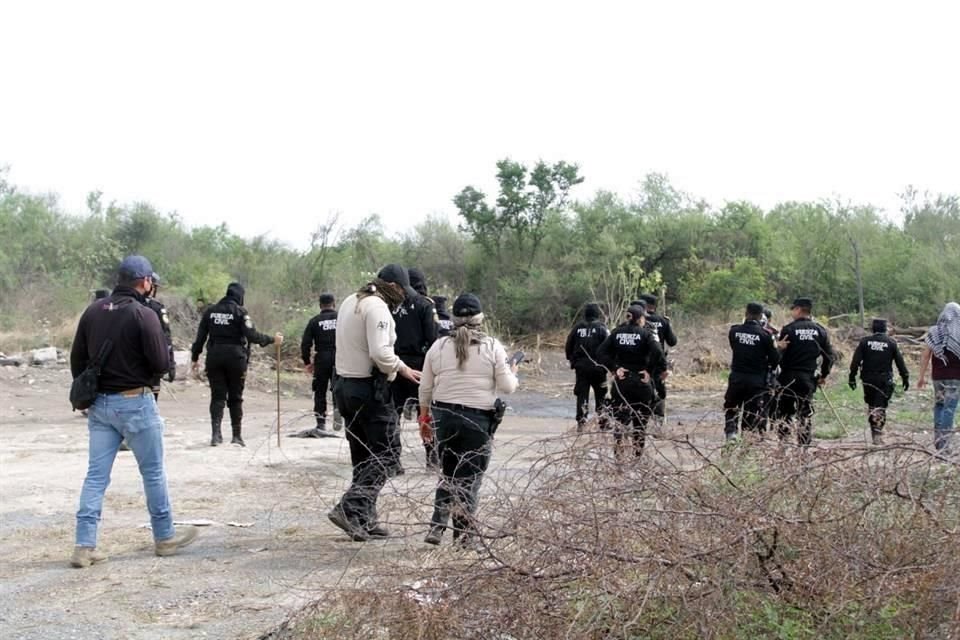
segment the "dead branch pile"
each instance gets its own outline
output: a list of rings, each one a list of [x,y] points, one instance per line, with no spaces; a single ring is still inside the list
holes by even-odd
[[[783,453],[768,445],[741,448],[722,457],[703,454],[692,441],[674,442],[681,455],[648,457],[628,464],[618,463],[599,441],[579,437],[547,447],[525,475],[499,482],[485,499],[479,516],[483,536],[478,549],[422,553],[370,572],[352,588],[332,591],[275,637],[311,638],[466,639],[619,638],[951,638],[960,624],[960,554],[957,549],[960,520],[960,482],[956,467],[909,443],[871,449],[854,447]]]

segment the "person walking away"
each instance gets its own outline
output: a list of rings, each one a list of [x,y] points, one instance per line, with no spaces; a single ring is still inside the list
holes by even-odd
[[[436,492],[430,530],[425,539],[426,544],[439,545],[452,514],[453,540],[468,544],[476,533],[475,517],[480,486],[491,456],[493,434],[497,426],[495,412],[498,393],[512,394],[518,386],[517,364],[508,364],[506,351],[499,341],[485,334],[482,328],[484,316],[480,300],[474,294],[464,293],[455,300],[453,308],[455,330],[453,336],[445,337],[434,343],[426,356],[419,392],[421,437],[426,442],[437,439],[441,466],[441,475]]]
[[[738,435],[738,425],[742,425],[742,430],[762,436],[766,431],[767,413],[765,405],[768,398],[768,373],[780,362],[780,355],[773,338],[762,326],[763,306],[757,303],[749,303],[746,307],[745,321],[741,324],[732,326],[727,334],[732,353],[732,359],[727,389],[724,400],[725,424],[724,432],[726,441],[735,441]]]
[[[646,427],[653,412],[654,396],[653,379],[665,370],[666,363],[658,341],[644,325],[646,315],[644,307],[632,306],[627,310],[627,324],[616,327],[598,349],[598,361],[614,374],[611,394],[613,409],[618,425],[614,433],[617,457],[622,457],[623,450],[624,430],[628,430],[633,441],[635,457],[641,457],[645,443]]]
[[[960,306],[955,302],[950,302],[944,308],[939,317],[936,325],[930,328],[924,340],[925,346],[922,357],[918,388],[922,389],[926,386],[928,369],[932,365],[931,376],[934,387],[934,443],[937,451],[949,451],[953,429],[955,412],[960,394]]]
[[[402,361],[413,370],[422,371],[425,354],[436,339],[438,329],[436,313],[433,302],[428,296],[425,276],[418,269],[408,269],[408,276],[411,288],[415,291],[415,295],[409,296],[394,313],[397,337],[395,345],[395,351]],[[416,406],[419,390],[418,384],[399,375],[391,384],[391,392],[398,415],[407,419],[413,419],[417,415]],[[396,464],[389,469],[391,477],[404,473],[400,458],[402,448],[400,422],[399,418],[391,438]],[[427,467],[435,467],[437,463],[436,450],[430,443],[425,443]]]
[[[172,383],[176,376],[176,364],[172,336],[172,330],[167,309],[156,297],[160,291],[161,281],[159,274],[152,273],[152,288],[144,300],[144,304],[158,316],[166,340],[169,362],[169,367],[165,374],[167,381]],[[158,376],[152,385],[154,396],[158,402],[163,376]]]
[[[584,319],[573,327],[567,338],[565,345],[565,356],[575,373],[574,393],[577,403],[576,412],[577,432],[581,433],[586,423],[588,413],[591,388],[594,394],[595,411],[598,416],[602,413],[608,392],[607,385],[607,372],[597,359],[599,348],[609,334],[609,330],[602,320],[600,307],[595,304],[587,304],[584,310]]]
[[[331,293],[324,293],[319,296],[320,313],[311,318],[303,333],[301,341],[301,355],[306,371],[313,376],[312,388],[314,401],[315,428],[306,430],[296,435],[300,437],[314,438],[335,437],[327,428],[326,422],[327,402],[327,392],[334,375],[336,344],[337,313],[335,303],[335,296]],[[335,422],[334,429],[338,426]]]
[[[232,444],[245,447],[242,437],[242,404],[246,373],[249,361],[249,344],[254,343],[264,347],[273,344],[282,344],[283,336],[279,333],[272,336],[257,332],[253,320],[244,307],[245,288],[239,283],[235,282],[228,285],[225,296],[216,304],[208,306],[201,319],[196,338],[191,348],[194,373],[199,369],[199,357],[208,341],[206,361],[206,372],[211,390],[210,410],[211,422],[211,446],[217,446],[223,442],[221,428],[225,405],[229,410],[232,432]]]
[[[438,329],[437,333],[439,338],[452,335],[454,327],[453,326],[452,317],[448,311],[446,305],[448,299],[444,296],[435,296],[433,299],[436,308]]]
[[[797,438],[799,446],[810,446],[812,438],[813,397],[817,388],[825,384],[833,363],[834,355],[827,330],[812,319],[813,300],[804,296],[795,299],[791,309],[793,321],[782,328],[777,346],[781,351],[781,372],[779,378],[780,392],[777,409],[778,433],[781,441],[786,441],[794,420],[798,420]],[[816,375],[819,360],[820,374]]]
[[[391,436],[398,420],[388,384],[399,375],[419,384],[420,373],[403,363],[394,350],[396,336],[393,311],[415,293],[410,287],[407,271],[399,265],[391,264],[383,268],[375,279],[344,300],[339,309],[336,339],[334,398],[344,421],[353,470],[351,484],[340,500],[328,514],[330,521],[356,541],[388,536],[389,532],[378,523],[376,504],[380,493],[388,477],[387,469],[394,464]]]
[[[71,373],[76,378],[103,353],[95,400],[88,410],[89,461],[77,511],[75,545],[71,561],[72,567],[85,568],[108,559],[98,548],[98,530],[105,493],[121,440],[126,439],[133,452],[142,478],[157,556],[169,556],[191,543],[198,533],[193,526],[175,530],[168,490],[164,459],[163,436],[164,425],[150,386],[153,380],[167,371],[169,364],[166,341],[159,319],[144,304],[144,296],[151,290],[153,269],[149,261],[141,256],[128,256],[119,264],[117,284],[110,297],[96,300],[85,310],[79,322],[70,355]]]
[[[670,323],[670,319],[657,313],[658,297],[652,294],[644,294],[640,297],[645,304],[647,313],[646,324],[660,344],[665,360],[669,353],[669,349],[675,347],[678,341]],[[657,434],[661,431],[664,425],[665,415],[665,400],[667,396],[666,380],[669,375],[669,368],[665,368],[663,372],[652,381],[657,395],[653,418]]]
[[[884,445],[882,435],[886,420],[886,412],[894,389],[893,366],[895,362],[905,391],[909,389],[909,374],[901,352],[897,343],[888,333],[887,320],[875,318],[872,322],[872,335],[863,338],[858,344],[851,361],[848,383],[852,391],[856,389],[858,372],[863,383],[864,400],[868,408],[868,419],[873,445]]]

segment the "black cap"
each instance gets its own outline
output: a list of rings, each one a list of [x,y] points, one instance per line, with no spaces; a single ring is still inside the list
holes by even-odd
[[[416,298],[419,294],[411,286],[408,271],[398,264],[388,264],[380,270],[377,275],[378,279],[386,282],[398,284],[404,289],[405,295],[409,298]]]
[[[888,324],[886,319],[876,318],[872,320],[872,333],[886,333],[888,329]]]
[[[94,294],[94,298],[98,300],[106,298],[110,296],[111,292],[107,289],[97,289]]]
[[[319,304],[324,306],[331,305],[335,304],[335,296],[331,293],[326,292],[319,295]]]
[[[584,316],[586,320],[595,320],[599,318],[601,314],[601,310],[598,304],[592,303],[586,305],[584,311]]]
[[[642,294],[640,297],[642,301],[646,304],[647,307],[656,307],[658,303],[658,297],[652,294]]]
[[[411,287],[421,295],[426,296],[428,292],[425,275],[419,269],[413,268],[408,269],[408,275]]]
[[[813,300],[808,297],[799,297],[794,300],[791,308],[801,308],[810,310],[813,306]]]
[[[633,321],[637,321],[641,318],[645,316],[646,312],[645,306],[635,305],[632,304],[627,310],[627,314],[630,315]]]
[[[640,307],[646,310],[646,302],[642,300],[633,300],[635,301],[631,301],[629,307]]]
[[[453,315],[457,317],[470,317],[482,313],[482,306],[478,297],[471,293],[463,293],[455,301],[453,307]]]
[[[764,309],[761,303],[751,302],[746,305],[746,313],[749,315],[754,315],[758,316],[764,314]]]
[[[118,275],[120,279],[130,281],[137,280],[152,276],[154,272],[151,263],[145,257],[137,255],[132,255],[124,258],[118,269]]]

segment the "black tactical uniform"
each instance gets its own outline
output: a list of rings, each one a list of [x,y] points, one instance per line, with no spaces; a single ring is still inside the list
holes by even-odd
[[[168,381],[173,382],[176,375],[176,361],[175,361],[171,327],[167,311],[164,305],[155,298],[160,282],[160,276],[154,272],[153,276],[154,288],[150,295],[144,298],[143,304],[155,312],[159,318],[162,330],[166,340],[169,363],[169,368],[166,375]],[[158,376],[153,382],[152,386],[154,397],[158,402],[162,376]]]
[[[858,372],[863,383],[864,400],[869,408],[869,421],[873,442],[882,445],[882,434],[886,419],[886,411],[894,388],[893,367],[895,363],[905,391],[909,388],[909,373],[897,342],[887,334],[887,324],[885,320],[874,320],[872,328],[874,333],[862,339],[855,350],[850,366],[849,383],[850,389],[855,389]]]
[[[670,348],[675,347],[678,341],[669,321],[665,316],[659,315],[656,311],[657,297],[651,294],[645,294],[640,297],[647,308],[646,325],[653,333],[659,342],[665,359]],[[665,401],[667,390],[665,381],[658,376],[652,381],[657,395],[657,401],[654,408],[654,414],[659,422],[663,421],[665,414]]]
[[[337,310],[333,307],[335,300],[333,295],[324,293],[319,297],[320,305],[325,308],[308,322],[301,339],[301,356],[305,365],[311,364],[311,349],[313,353],[313,377],[314,411],[317,430],[326,431],[327,392],[333,378],[336,353]]]
[[[664,372],[666,363],[659,344],[652,332],[641,325],[644,315],[644,309],[633,305],[628,311],[629,322],[614,329],[598,349],[598,361],[615,374],[620,368],[626,372],[622,379],[615,375],[613,382],[612,403],[617,420],[621,426],[615,431],[618,453],[622,445],[623,429],[629,425],[637,457],[641,455],[645,443],[646,427],[653,410],[654,394],[652,379]]]
[[[598,350],[609,334],[607,327],[600,319],[600,308],[592,303],[585,308],[583,321],[574,326],[567,338],[565,346],[566,357],[576,376],[574,390],[577,404],[576,411],[577,428],[580,433],[586,421],[589,403],[590,390],[593,389],[596,414],[601,415],[608,392],[607,385],[607,371],[598,361]]]
[[[226,296],[217,303],[206,308],[202,317],[195,342],[192,347],[192,361],[196,363],[209,337],[206,361],[206,372],[211,389],[210,411],[212,424],[211,447],[222,443],[221,425],[225,404],[229,409],[232,431],[232,443],[245,446],[241,436],[242,414],[242,398],[249,355],[249,344],[254,343],[264,347],[274,343],[274,337],[258,332],[243,305],[245,290],[239,283],[231,283],[227,289]]]
[[[447,298],[443,296],[436,296],[432,298],[436,307],[438,330],[437,333],[438,337],[445,337],[451,335],[454,329],[452,318],[446,307]]]
[[[728,386],[724,400],[725,420],[725,435],[728,440],[736,437],[741,414],[743,430],[759,433],[765,432],[766,427],[769,373],[781,359],[773,338],[762,326],[762,306],[752,303],[747,306],[747,319],[743,324],[731,326],[728,337],[733,354]]]
[[[426,353],[436,340],[438,331],[437,316],[433,301],[426,296],[426,283],[423,275],[418,269],[408,269],[409,284],[417,293],[417,297],[408,297],[394,313],[397,337],[393,350],[407,366],[417,371],[422,370]],[[391,393],[397,413],[401,416],[406,412],[411,420],[416,414],[416,403],[419,396],[419,385],[399,375],[391,384]],[[400,421],[391,437],[391,441],[397,465],[390,469],[391,474],[404,473],[399,461],[401,450]],[[426,443],[425,447],[428,465],[435,465],[437,459],[436,446],[432,443]]]
[[[829,375],[833,363],[834,355],[827,331],[824,327],[810,318],[809,313],[813,303],[809,298],[797,298],[792,308],[798,309],[805,315],[783,327],[780,333],[780,341],[788,339],[789,343],[782,353],[779,381],[780,388],[777,415],[779,421],[778,432],[781,439],[786,439],[795,416],[800,418],[797,435],[799,445],[809,445],[812,440],[813,397],[819,383]],[[817,375],[818,359],[820,363],[821,374]]]

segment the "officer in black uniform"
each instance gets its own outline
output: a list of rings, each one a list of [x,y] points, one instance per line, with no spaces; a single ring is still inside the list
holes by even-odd
[[[175,360],[171,326],[168,314],[166,308],[160,301],[156,299],[160,286],[160,275],[154,272],[152,277],[153,287],[149,293],[144,299],[143,304],[155,312],[159,318],[162,330],[166,340],[169,361],[170,365],[165,377],[170,382],[174,381],[176,374],[176,364]],[[161,384],[161,377],[157,377],[152,386],[154,397],[158,401]]]
[[[438,332],[437,330],[438,337],[444,337],[452,335],[453,331],[453,326],[452,317],[446,307],[447,299],[445,296],[434,296],[433,299],[437,315]]]
[[[670,348],[675,347],[678,341],[668,318],[657,313],[658,297],[652,294],[644,294],[640,297],[645,304],[647,316],[645,325],[652,331],[659,342],[665,358],[667,357]],[[667,395],[667,390],[665,382],[669,369],[665,369],[661,376],[657,376],[653,381],[657,399],[654,409],[654,420],[658,429],[662,428],[665,416],[665,399]]]
[[[909,372],[897,343],[888,333],[887,320],[875,318],[872,322],[872,334],[862,339],[855,350],[850,366],[849,385],[852,390],[856,389],[858,371],[863,383],[864,400],[868,407],[868,419],[871,431],[873,445],[883,445],[882,435],[886,420],[886,411],[894,389],[893,366],[895,362],[905,392],[909,389]]]
[[[427,288],[424,274],[417,269],[408,269],[408,276],[411,288],[416,292],[416,296],[408,296],[404,302],[393,314],[396,325],[396,341],[393,350],[409,368],[418,371],[422,370],[426,353],[437,338],[438,325],[436,312],[433,301],[427,297]],[[419,384],[399,375],[391,384],[391,392],[395,409],[399,415],[413,420],[417,413],[417,399],[419,395]],[[389,469],[390,475],[399,475],[404,472],[400,462],[401,445],[400,432],[400,423],[398,419],[391,441],[396,464]],[[425,443],[428,466],[436,466],[438,458],[435,443]]]
[[[612,396],[613,409],[620,425],[615,432],[617,455],[622,453],[624,429],[629,426],[636,456],[641,456],[645,442],[646,426],[652,413],[654,400],[653,380],[665,370],[666,364],[659,342],[645,326],[645,308],[632,305],[627,311],[627,323],[614,329],[598,349],[598,361],[614,373]]]
[[[593,389],[596,414],[600,415],[604,409],[608,391],[607,384],[607,371],[597,360],[599,347],[609,335],[609,330],[602,320],[600,307],[595,304],[587,304],[584,310],[584,319],[573,327],[567,338],[565,345],[566,358],[575,372],[575,380],[574,393],[577,401],[576,416],[578,434],[582,431],[587,419],[589,404],[590,390]]]
[[[324,293],[319,296],[320,313],[311,318],[304,331],[301,342],[301,356],[307,372],[313,374],[314,411],[317,427],[295,434],[299,437],[319,438],[336,436],[326,429],[327,392],[333,378],[336,352],[336,337],[337,315],[334,294]],[[311,350],[315,353],[311,362]],[[334,429],[340,426],[335,422]]]
[[[826,329],[811,318],[813,302],[810,298],[800,297],[795,300],[791,308],[792,322],[782,328],[777,346],[782,351],[781,370],[778,381],[780,388],[777,412],[779,436],[782,442],[787,438],[794,419],[799,416],[799,424],[797,433],[798,445],[809,446],[812,440],[813,397],[817,387],[825,383],[833,364],[834,354]],[[817,375],[818,359],[820,363],[820,374]]]
[[[211,447],[222,443],[221,426],[225,404],[229,409],[232,431],[232,444],[245,446],[241,435],[242,415],[242,398],[249,355],[249,344],[254,343],[264,346],[282,343],[283,336],[279,332],[274,336],[259,333],[255,328],[253,321],[243,306],[245,289],[236,281],[228,286],[225,297],[217,303],[206,308],[200,322],[196,339],[192,347],[193,368],[196,373],[199,367],[199,357],[209,336],[209,344],[206,360],[206,373],[211,389],[210,409],[212,429]]]
[[[728,337],[733,354],[730,374],[724,402],[726,440],[731,441],[736,439],[742,414],[742,427],[744,431],[762,434],[766,431],[767,411],[765,405],[768,398],[768,373],[781,359],[773,337],[762,327],[763,307],[757,303],[749,303],[746,308],[745,323],[731,326]]]

